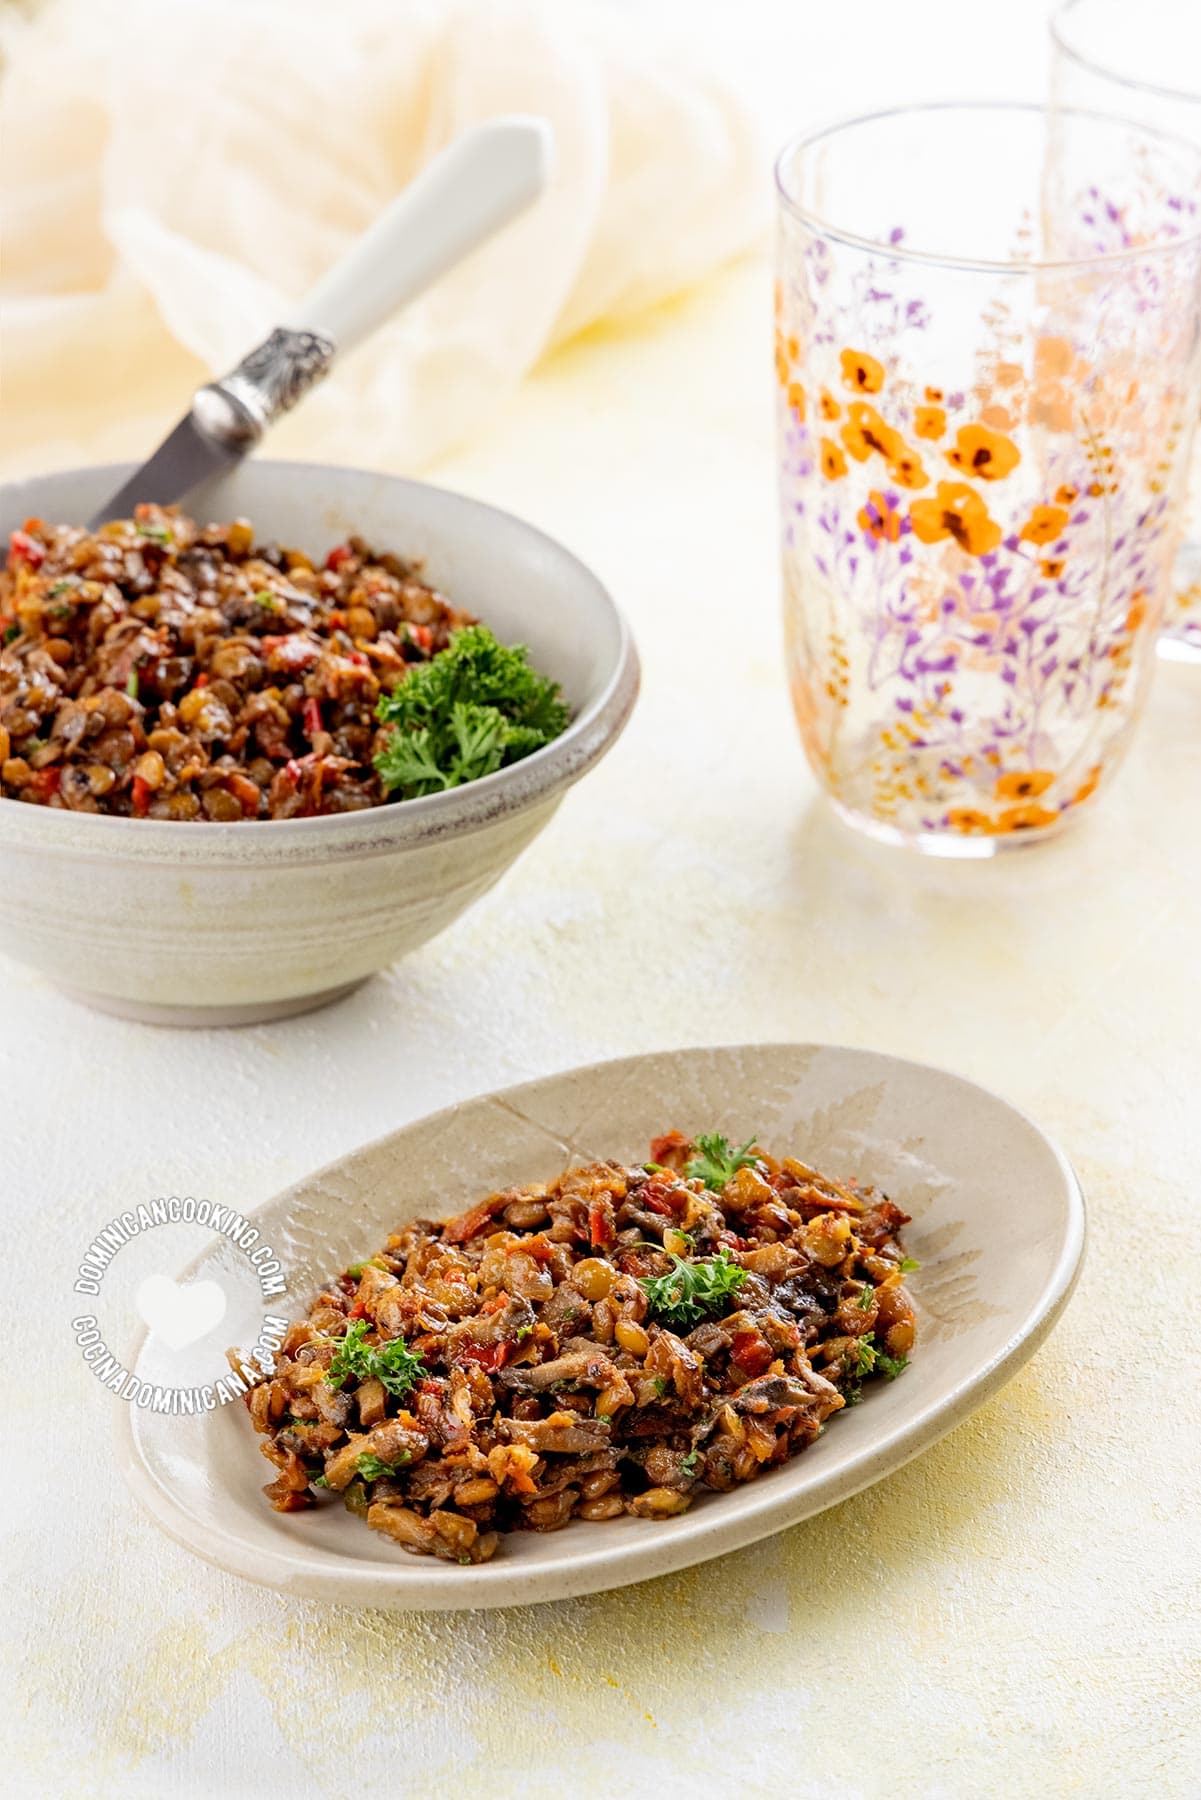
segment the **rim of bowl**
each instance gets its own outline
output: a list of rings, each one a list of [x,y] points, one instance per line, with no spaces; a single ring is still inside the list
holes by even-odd
[[[0,796],[0,834],[16,823],[49,836],[58,830],[76,841],[60,848],[79,851],[81,833],[95,838],[88,850],[116,852],[117,845],[104,840],[130,837],[148,853],[135,860],[154,860],[155,846],[174,860],[188,847],[202,860],[223,860],[220,853],[234,851],[240,863],[250,843],[260,843],[263,850],[310,847],[314,853],[349,854],[396,848],[400,841],[423,842],[482,829],[506,814],[523,811],[575,782],[603,756],[628,723],[640,688],[640,661],[630,625],[601,578],[560,541],[515,514],[450,489],[381,471],[282,459],[255,459],[256,465],[390,481],[412,490],[434,492],[477,514],[489,515],[544,546],[589,589],[617,627],[617,647],[610,672],[602,688],[572,719],[560,737],[520,761],[452,790],[344,813],[298,818],[222,822],[142,819],[30,805]],[[137,466],[131,462],[74,466],[0,484],[0,490],[35,489],[42,481],[102,474],[117,486]]]
[[[1129,76],[1084,51],[1071,41],[1067,31],[1071,18],[1083,18],[1092,0],[1066,0],[1052,15],[1049,21],[1049,30],[1054,46],[1063,56],[1091,74],[1111,83],[1117,88],[1193,105],[1201,109],[1201,86],[1191,89],[1179,88],[1138,77]]]
[[[1201,146],[1181,136],[1114,114],[1076,107],[1054,107],[1035,102],[955,101],[919,102],[841,119],[816,130],[799,134],[787,141],[777,156],[774,171],[777,194],[782,207],[815,236],[860,250],[883,254],[894,260],[974,273],[1018,275],[1113,266],[1176,253],[1201,244],[1201,210],[1191,231],[1171,240],[1080,257],[1012,260],[977,259],[918,249],[845,230],[803,205],[790,190],[788,169],[794,158],[830,138],[886,120],[944,113],[994,113],[1015,116],[1068,117],[1125,127],[1185,153],[1201,175]]]

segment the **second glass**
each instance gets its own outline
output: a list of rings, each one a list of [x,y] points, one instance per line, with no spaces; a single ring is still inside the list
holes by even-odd
[[[1170,0],[1069,0],[1052,18],[1052,101],[1054,105],[1118,115],[1201,145],[1201,10]],[[1201,660],[1201,440],[1194,450],[1184,539],[1178,556],[1173,594],[1169,597],[1159,646],[1161,654],[1180,660]]]
[[[780,214],[777,340],[787,656],[794,704],[809,760],[844,817],[874,835],[945,854],[984,855],[1058,831],[1104,788],[1129,739],[1146,687],[1180,533],[1189,451],[1201,401],[1201,245],[1195,200],[1201,156],[1192,145],[1116,120],[1024,106],[919,107],[835,127],[786,149],[778,166]]]

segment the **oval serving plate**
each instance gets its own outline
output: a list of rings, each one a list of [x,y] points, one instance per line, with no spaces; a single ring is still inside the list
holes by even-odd
[[[284,1192],[256,1212],[252,1221],[288,1267],[288,1295],[270,1306],[290,1318],[300,1315],[324,1279],[377,1247],[408,1218],[455,1213],[494,1188],[555,1177],[567,1164],[611,1156],[631,1163],[646,1157],[651,1136],[668,1129],[721,1131],[737,1142],[753,1134],[769,1149],[878,1186],[913,1216],[904,1245],[922,1266],[908,1285],[918,1312],[918,1340],[908,1370],[895,1382],[870,1384],[863,1404],[834,1416],[820,1439],[787,1464],[728,1494],[702,1494],[687,1513],[666,1521],[575,1522],[552,1534],[505,1534],[493,1561],[469,1568],[409,1555],[335,1503],[291,1516],[272,1512],[260,1489],[271,1473],[240,1402],[192,1419],[120,1407],[121,1458],[138,1498],[171,1537],[216,1566],[289,1594],[397,1609],[481,1608],[559,1599],[632,1583],[730,1552],[846,1499],[928,1448],[1011,1378],[1046,1338],[1070,1296],[1084,1251],[1084,1207],[1079,1184],[1068,1162],[1032,1122],[1001,1099],[950,1073],[864,1050],[814,1045],[762,1045],[676,1051],[601,1063],[478,1098],[418,1121],[349,1155]],[[186,1271],[186,1279],[218,1278],[230,1296],[226,1319],[183,1359],[210,1381],[221,1368],[221,1347],[254,1342],[264,1305],[228,1243],[218,1243]],[[181,1356],[143,1338],[131,1368],[144,1381],[181,1384]]]

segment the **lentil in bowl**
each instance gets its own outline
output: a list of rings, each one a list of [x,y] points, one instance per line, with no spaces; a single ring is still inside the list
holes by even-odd
[[[11,533],[7,564],[0,575],[0,796],[75,811],[180,821],[283,819],[352,811],[474,780],[539,748],[563,731],[570,717],[554,683],[528,668],[523,647],[506,648],[390,551],[377,554],[359,536],[334,546],[319,564],[299,549],[256,543],[249,520],[201,527],[178,509],[146,505],[93,531],[31,518]],[[450,653],[455,668],[414,684],[424,692],[392,701],[411,675]]]

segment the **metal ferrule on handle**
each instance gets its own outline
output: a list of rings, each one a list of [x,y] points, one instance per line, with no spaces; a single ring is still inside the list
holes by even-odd
[[[337,349],[332,339],[317,332],[280,327],[243,359],[228,375],[197,390],[191,413],[196,425],[210,440],[245,452],[255,447],[269,426],[294,406],[327,373]]]

